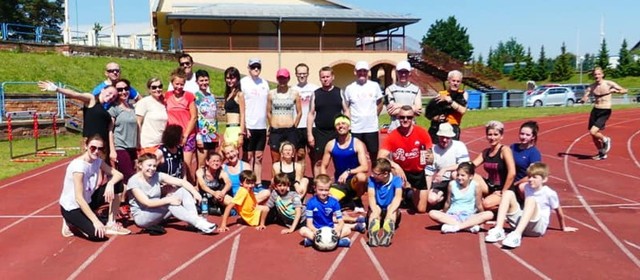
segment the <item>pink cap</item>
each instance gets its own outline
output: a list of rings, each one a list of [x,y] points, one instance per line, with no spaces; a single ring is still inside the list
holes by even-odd
[[[290,74],[289,72],[286,68],[282,68],[277,71],[276,78],[284,77],[286,78],[290,78]]]

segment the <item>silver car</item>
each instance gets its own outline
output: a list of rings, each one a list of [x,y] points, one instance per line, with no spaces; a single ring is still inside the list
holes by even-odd
[[[527,95],[526,106],[538,106],[557,105],[561,105],[572,106],[576,101],[575,93],[570,89],[566,87],[554,87],[534,92],[528,96]]]

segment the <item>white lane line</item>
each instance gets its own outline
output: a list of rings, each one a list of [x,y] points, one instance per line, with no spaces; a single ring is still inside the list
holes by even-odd
[[[614,208],[631,207],[635,207],[640,206],[640,203],[621,203],[619,204],[600,204],[590,205],[591,208]],[[562,208],[568,208],[566,209],[573,208],[582,208],[585,206],[579,205],[564,205],[566,206],[562,206]]]
[[[66,279],[69,280],[75,279],[98,257],[106,248],[108,246],[117,238],[117,236],[113,236],[107,241],[90,256]]]
[[[577,186],[588,190],[606,195],[623,200],[624,201],[632,203],[640,203],[640,202],[636,201],[620,196],[613,194],[600,190],[582,185],[583,184],[580,184]]]
[[[360,242],[365,251],[369,257],[372,263],[378,272],[382,280],[388,280],[390,279],[386,273],[384,269],[370,248],[363,239],[360,239]]]
[[[498,243],[494,243],[494,246],[498,248],[503,252],[515,260],[522,265],[541,278],[546,280],[550,280],[553,279],[547,276],[539,270],[532,265],[525,261],[521,258],[516,255],[512,252],[506,249],[502,249]]]
[[[631,135],[627,141],[627,149],[630,157],[638,168],[640,168],[640,163],[635,156],[633,152],[632,143],[633,142],[632,139],[636,137],[639,133],[640,135],[640,130],[639,130],[635,132],[635,133]]]
[[[59,215],[30,215],[32,216],[26,215],[0,215],[0,219],[7,218],[60,218],[63,216]]]
[[[484,241],[485,235],[484,233],[479,233],[481,234],[478,234],[480,246],[481,259],[482,263],[484,279],[487,280],[492,280],[492,275],[489,260],[486,246],[486,242]]]
[[[8,225],[1,229],[0,228],[0,233],[1,233],[16,225],[40,212],[53,205],[59,202],[56,200],[31,213]]]
[[[330,280],[344,258],[347,252],[348,252],[350,248],[342,248],[342,250],[336,258],[323,278],[323,280]],[[359,233],[355,233],[353,237],[351,239],[351,244],[353,244],[359,235]]]
[[[233,243],[231,252],[229,257],[229,261],[225,278],[226,280],[230,280],[233,279],[233,275],[236,262],[237,255],[239,244],[240,236],[242,235],[238,234],[234,239],[234,243]]]
[[[625,240],[624,242],[630,246],[636,249],[640,250],[640,246],[629,241]]]
[[[566,218],[575,222],[576,223],[581,224],[583,226],[593,230],[597,232],[600,232],[600,230],[593,226],[575,218],[569,216],[565,214],[565,218]]]
[[[160,279],[168,279],[174,276],[205,255],[238,233],[247,227],[243,226],[238,229],[234,231],[229,233],[223,238],[218,241],[194,256],[194,257],[187,261]]]
[[[573,180],[571,172],[569,170],[569,157],[564,157],[564,167],[566,176],[568,180],[570,186],[573,190],[577,198],[584,207],[585,209],[600,228],[613,242],[636,266],[640,268],[640,260],[625,247],[624,245],[602,221],[595,213],[586,200],[581,194],[580,191]],[[575,139],[564,152],[568,154],[575,145],[583,138],[589,134],[585,134]],[[625,122],[619,122],[614,125],[620,124]]]
[[[39,172],[35,173],[23,178],[17,180],[0,186],[0,189],[2,189],[12,185],[14,185],[21,182],[32,178],[37,177],[43,174],[51,171],[60,167],[65,166],[68,164],[68,161],[65,161],[64,163],[57,165]]]

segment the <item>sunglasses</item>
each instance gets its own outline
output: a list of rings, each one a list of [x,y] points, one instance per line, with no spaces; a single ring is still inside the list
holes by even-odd
[[[182,62],[181,61],[180,66],[190,66],[193,64],[190,62]]]
[[[403,120],[413,120],[414,118],[414,116],[398,116],[398,119]]]
[[[260,65],[257,65],[249,67],[253,70],[261,70],[261,66]]]
[[[89,150],[91,153],[95,153],[96,151],[97,150],[101,152],[104,152],[105,151],[105,147],[104,146],[100,147],[91,145],[89,146]]]
[[[300,77],[304,76],[308,76],[308,73],[296,73],[296,76],[302,76]]]
[[[121,88],[116,88],[117,92],[125,92],[130,90],[130,87],[125,87]]]
[[[163,85],[159,85],[155,86],[156,85],[151,85],[150,88],[152,90],[162,89],[163,87]]]
[[[120,73],[120,69],[109,69],[105,71],[109,72],[107,73]]]

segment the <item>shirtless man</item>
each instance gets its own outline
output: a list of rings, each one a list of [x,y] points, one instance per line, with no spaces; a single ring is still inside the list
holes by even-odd
[[[592,137],[593,142],[598,150],[598,154],[592,158],[595,160],[602,160],[607,158],[607,154],[611,148],[611,138],[606,136],[601,131],[605,129],[605,124],[611,115],[611,94],[616,93],[626,94],[628,90],[620,86],[616,83],[612,81],[604,79],[604,73],[601,67],[596,67],[593,71],[593,75],[595,79],[594,83],[590,85],[582,99],[583,102],[586,102],[592,93],[594,97],[594,107],[591,112],[589,120],[588,128]]]

